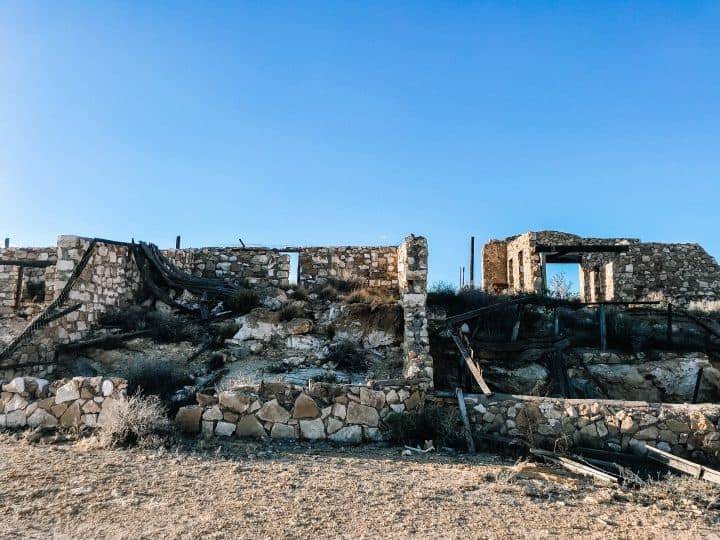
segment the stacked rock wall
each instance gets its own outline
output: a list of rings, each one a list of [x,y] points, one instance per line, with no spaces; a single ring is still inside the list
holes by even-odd
[[[280,383],[273,383],[220,392],[217,397],[199,395],[198,400],[201,404],[181,408],[176,417],[176,423],[181,430],[187,433],[201,433],[208,435],[288,439],[324,440],[352,444],[382,440],[382,434],[379,427],[382,419],[392,412],[413,411],[424,403],[427,386],[422,384],[406,385],[400,384],[378,385],[374,387],[317,383],[311,383],[309,387],[301,387]]]
[[[115,406],[126,399],[126,382],[122,379],[110,379],[99,377],[86,378],[80,377],[55,381],[51,384],[45,379],[30,377],[18,377],[3,385],[0,395],[0,428],[33,428],[42,427],[81,428],[86,427],[91,428],[103,425]]]
[[[326,282],[330,278],[359,282],[360,286],[383,288],[397,291],[398,285],[398,248],[394,246],[372,247],[367,247],[345,246],[347,247],[312,247],[302,248],[299,253],[299,284],[305,287],[309,287]]]
[[[290,255],[273,250],[233,248],[234,247],[216,248],[209,248],[163,250],[163,254],[171,260],[179,269],[197,276],[229,279],[234,280],[243,280],[249,283],[285,287],[289,287],[290,269]]]
[[[404,312],[404,375],[407,379],[416,377],[433,379],[433,360],[430,354],[430,348],[426,302],[427,295],[428,247],[426,238],[409,235],[398,248],[398,269],[401,298],[400,302]]]
[[[632,300],[653,299],[657,296],[677,304],[686,304],[692,301],[712,301],[720,299],[720,264],[698,244],[677,244],[644,243],[632,246],[628,252],[618,254],[613,261],[614,287],[615,298],[619,300]]]
[[[0,265],[0,315],[10,314],[14,311],[16,306],[18,281],[20,274],[20,266],[14,265]],[[55,272],[55,265],[42,268],[23,267],[22,273],[23,281],[21,288],[21,296],[20,301],[31,301],[28,285],[31,281],[43,282],[45,286],[45,296],[43,302],[47,303],[51,301],[53,288],[51,284],[54,280]],[[53,262],[57,260],[57,248],[0,248],[0,259],[32,261],[48,261]]]
[[[466,396],[465,401],[471,424],[479,434],[523,439],[533,445],[562,451],[576,445],[618,451],[630,451],[643,454],[647,445],[701,462],[720,463],[720,405],[709,404],[697,405],[676,405],[626,401],[558,399],[526,396]],[[431,397],[431,401],[453,407],[458,403],[456,399]]]
[[[75,282],[63,307],[81,304],[78,309],[38,330],[29,342],[19,347],[0,367],[4,379],[20,373],[45,376],[53,373],[54,348],[59,344],[80,340],[88,335],[103,314],[110,309],[132,302],[140,287],[140,275],[127,245],[101,242],[97,242],[85,268]],[[60,236],[58,240],[57,260],[52,288],[56,296],[64,288],[78,263],[91,243],[90,239],[73,236]]]

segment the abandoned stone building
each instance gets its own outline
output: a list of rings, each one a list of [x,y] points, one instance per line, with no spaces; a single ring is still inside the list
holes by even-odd
[[[482,253],[482,284],[485,291],[499,293],[545,293],[548,287],[546,265],[553,263],[575,264],[579,266],[579,298],[585,302],[662,300],[682,305],[695,301],[711,301],[720,298],[720,265],[698,244],[686,243],[648,243],[632,238],[585,238],[557,231],[541,231],[526,233],[501,240],[492,240],[484,245]]]
[[[696,322],[678,317],[667,323],[663,312],[612,314],[626,331],[610,333],[607,343],[596,343],[597,312],[593,306],[512,304],[491,295],[479,294],[482,307],[466,304],[462,294],[437,295],[430,304],[427,292],[428,246],[425,237],[409,235],[397,246],[288,247],[283,249],[231,247],[161,250],[150,244],[61,235],[51,248],[0,248],[0,428],[51,427],[92,428],[103,425],[112,407],[133,391],[124,369],[148,360],[165,359],[187,375],[171,394],[173,416],[180,430],[192,435],[321,440],[350,444],[383,440],[392,415],[414,414],[426,406],[448,408],[462,415],[466,437],[531,437],[533,444],[551,447],[559,440],[618,451],[642,451],[647,446],[720,463],[720,369],[713,355],[720,350],[720,321]],[[545,292],[547,263],[567,263],[580,265],[580,295],[585,301],[654,299],[659,295],[678,304],[719,298],[720,270],[712,257],[695,244],[647,244],[634,239],[589,239],[556,232],[533,232],[486,244],[483,250],[483,288],[490,292]],[[203,328],[203,341],[170,331],[170,341],[161,341],[159,332],[178,327]],[[649,347],[636,348],[631,323],[640,315]],[[253,293],[252,303],[244,308],[228,308],[239,293]],[[124,319],[138,318],[140,325],[128,330],[124,320],[107,321],[119,309]],[[360,355],[361,368],[342,367]],[[163,325],[147,329],[153,320]]]

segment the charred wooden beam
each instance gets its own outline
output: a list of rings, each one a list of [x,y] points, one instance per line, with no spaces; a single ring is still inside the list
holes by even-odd
[[[42,268],[56,265],[56,261],[41,261],[35,260],[13,259],[0,259],[0,266],[12,266],[29,267]]]

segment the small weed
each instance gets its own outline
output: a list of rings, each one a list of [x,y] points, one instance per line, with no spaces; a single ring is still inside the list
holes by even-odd
[[[165,415],[166,410],[157,396],[134,395],[125,401],[115,401],[110,404],[106,418],[100,430],[100,445],[106,448],[133,446],[135,445],[146,448],[156,448],[163,446],[168,436],[172,431],[172,424]]]
[[[296,318],[304,318],[306,315],[304,307],[302,303],[298,302],[291,302],[286,304],[281,308],[280,315],[280,321],[289,321]]]
[[[224,301],[226,308],[239,315],[243,315],[249,313],[251,309],[259,305],[259,297],[255,291],[248,289],[239,289]]]
[[[326,358],[326,362],[331,362],[335,364],[338,369],[354,372],[362,372],[368,369],[368,364],[367,358],[363,349],[353,342],[348,340],[344,340],[334,345],[334,348]]]

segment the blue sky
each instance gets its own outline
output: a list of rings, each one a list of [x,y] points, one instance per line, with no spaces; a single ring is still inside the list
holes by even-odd
[[[630,236],[655,241],[694,241],[720,256],[720,2],[195,2],[0,2],[0,234],[22,245],[50,245],[61,232],[126,240],[133,237],[169,246],[180,233],[186,245],[218,245],[238,242],[269,245],[395,244],[411,232],[429,237],[431,280],[456,280],[460,264],[467,264],[468,238],[474,233],[477,243],[529,230],[556,229],[589,236]]]

